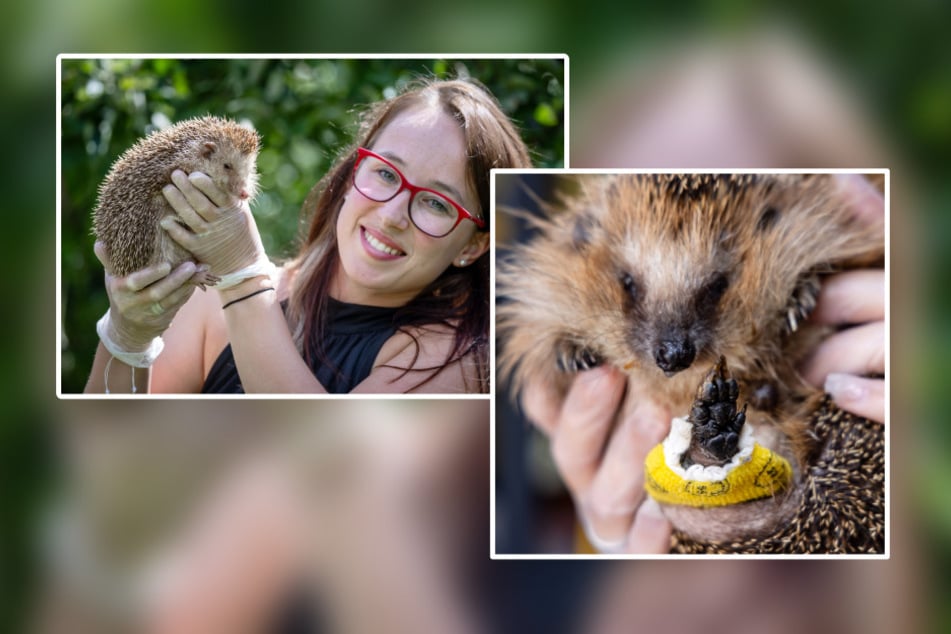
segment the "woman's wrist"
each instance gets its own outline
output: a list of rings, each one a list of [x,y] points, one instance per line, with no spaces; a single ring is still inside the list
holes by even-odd
[[[268,290],[274,289],[277,286],[270,276],[264,275],[260,275],[248,278],[233,286],[218,291],[220,302],[223,308],[230,304],[251,296],[256,293],[263,295]]]
[[[112,318],[110,308],[96,324],[97,333],[106,350],[115,358],[133,367],[146,368],[152,365],[165,346],[161,336],[148,337],[140,335],[141,341],[133,341],[132,337],[122,335],[121,331]]]

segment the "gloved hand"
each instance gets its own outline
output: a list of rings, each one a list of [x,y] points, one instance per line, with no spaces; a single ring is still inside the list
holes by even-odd
[[[172,183],[163,188],[163,195],[179,216],[168,216],[160,224],[174,240],[194,255],[197,260],[209,266],[211,274],[222,279],[215,286],[220,290],[234,285],[245,279],[259,275],[271,275],[274,267],[268,259],[247,201],[236,198],[223,191],[205,173],[195,172],[187,176],[180,169],[172,172]]]
[[[110,304],[110,308],[97,324],[97,331],[105,346],[114,357],[134,367],[149,367],[162,350],[163,345],[160,335],[167,329],[178,310],[190,297],[197,286],[191,281],[207,269],[188,260],[172,270],[170,264],[166,263],[151,266],[123,277],[114,276],[110,258],[105,245],[97,240],[93,250],[105,269],[105,285]]]

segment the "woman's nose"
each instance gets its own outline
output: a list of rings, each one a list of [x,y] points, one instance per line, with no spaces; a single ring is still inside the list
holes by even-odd
[[[409,214],[409,206],[412,194],[409,190],[404,190],[388,201],[379,203],[377,211],[384,223],[388,225],[403,229],[408,228],[410,223]]]

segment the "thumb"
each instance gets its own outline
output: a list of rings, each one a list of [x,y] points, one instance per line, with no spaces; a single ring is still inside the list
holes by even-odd
[[[670,543],[672,528],[670,523],[664,515],[657,501],[649,497],[641,505],[636,514],[630,531],[626,549],[629,553],[646,554],[663,554],[670,552]]]
[[[94,252],[97,258],[103,266],[107,274],[114,275],[114,273],[110,257],[106,246],[102,241],[97,240],[94,245]]]

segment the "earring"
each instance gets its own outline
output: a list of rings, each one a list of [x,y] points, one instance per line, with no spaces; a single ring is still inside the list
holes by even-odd
[[[467,261],[466,259],[461,259],[459,262],[458,266],[462,267],[466,265]]]

